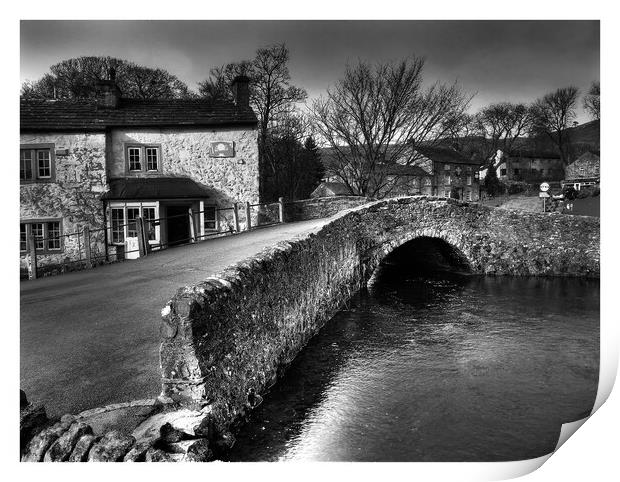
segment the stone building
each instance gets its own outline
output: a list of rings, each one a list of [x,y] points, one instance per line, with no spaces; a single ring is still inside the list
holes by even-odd
[[[196,229],[195,235],[203,235],[218,228],[217,208],[229,207],[236,202],[259,203],[259,176],[256,116],[249,105],[248,78],[238,77],[232,85],[235,101],[210,102],[203,99],[181,100],[142,100],[122,98],[114,79],[100,82],[100,97],[95,100],[20,100],[20,253],[24,267],[29,240],[34,235],[39,264],[52,264],[84,258],[84,238],[73,234],[88,228],[91,233],[91,253],[96,257],[114,256],[125,252],[128,241],[136,236],[136,218],[144,218],[149,243],[155,248],[180,242],[190,237],[190,229]],[[189,208],[196,213],[190,227]]]
[[[449,197],[466,201],[478,201],[480,192],[479,170],[479,162],[474,159],[470,159],[453,149],[444,147],[423,147],[417,146],[416,151],[422,156],[414,163],[425,171],[431,173],[432,179],[431,194],[436,196]]]
[[[376,167],[376,180],[369,180],[370,191],[374,192],[376,187],[380,184],[377,197],[390,197],[421,194],[455,198],[468,201],[475,201],[479,199],[480,184],[478,170],[480,162],[468,158],[451,148],[443,147],[417,146],[410,151],[403,152],[400,156],[402,160],[392,160],[388,162],[378,163]],[[327,148],[321,151],[321,157],[325,170],[324,182],[342,182],[343,173],[347,170],[340,165],[332,149]]]
[[[585,152],[574,161],[566,167],[566,179],[562,181],[562,187],[572,187],[578,190],[580,190],[582,186],[597,185],[600,183],[600,156],[592,152]]]
[[[503,181],[521,181],[531,183],[538,183],[543,181],[558,182],[564,178],[564,167],[561,159],[559,153],[549,150],[518,150],[503,155],[503,160],[498,167],[498,178]]]

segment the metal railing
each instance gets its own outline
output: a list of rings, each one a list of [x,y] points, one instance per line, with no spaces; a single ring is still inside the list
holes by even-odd
[[[219,236],[224,236],[284,222],[284,201],[281,197],[278,202],[253,204],[247,203],[234,203],[231,207],[207,208],[201,211],[195,211],[189,208],[187,213],[179,214],[151,219],[139,217],[119,223],[109,218],[105,228],[91,229],[86,226],[75,232],[43,237],[31,234],[25,238],[26,250],[19,250],[25,255],[27,267],[22,276],[32,280],[42,275],[56,274],[88,268],[128,259],[127,254],[134,254],[138,257],[147,256],[155,252],[173,247],[195,243]],[[180,238],[162,240],[162,226],[167,229],[169,221],[186,218],[188,236]],[[48,257],[65,255],[63,261],[39,263],[41,257]],[[137,247],[127,250],[128,238],[137,239]],[[72,259],[66,255],[68,250],[75,255]]]

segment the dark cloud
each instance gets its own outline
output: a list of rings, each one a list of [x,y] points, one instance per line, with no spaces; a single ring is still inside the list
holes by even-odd
[[[373,61],[396,60],[409,55],[420,55],[426,57],[426,79],[430,82],[437,80],[448,82],[459,81],[467,90],[478,93],[473,103],[474,107],[501,100],[528,101],[558,87],[572,84],[586,90],[591,81],[599,79],[599,21],[23,21],[21,25],[21,79],[37,79],[56,61],[80,55],[111,55],[170,70],[193,87],[208,74],[210,67],[251,57],[256,48],[271,43],[286,42],[291,52],[291,71],[295,83],[306,88],[311,95],[318,95],[343,72],[345,64],[360,59]]]

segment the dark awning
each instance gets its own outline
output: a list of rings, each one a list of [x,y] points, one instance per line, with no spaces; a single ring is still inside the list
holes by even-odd
[[[211,197],[209,191],[190,178],[172,177],[153,177],[151,178],[131,178],[115,179],[110,181],[110,190],[102,196],[102,199],[109,200],[141,200],[164,199],[202,199]]]

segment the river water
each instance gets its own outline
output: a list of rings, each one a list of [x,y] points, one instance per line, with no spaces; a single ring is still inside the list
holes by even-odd
[[[286,375],[273,387],[239,434],[230,456],[230,461],[496,461],[528,459],[552,452],[557,442],[562,423],[585,417],[593,407],[597,389],[599,356],[599,281],[577,279],[494,277],[446,273],[415,273],[382,266],[368,289],[361,292],[313,338],[287,371]]]

